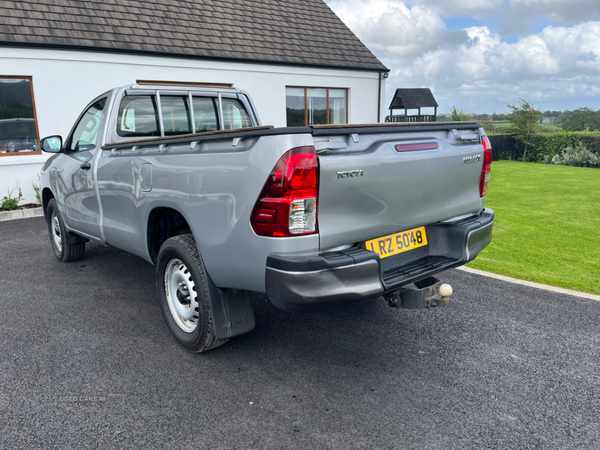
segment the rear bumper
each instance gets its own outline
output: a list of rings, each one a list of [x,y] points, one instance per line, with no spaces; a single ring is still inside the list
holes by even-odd
[[[429,246],[387,258],[382,259],[375,253],[363,248],[355,247],[345,251],[325,254],[309,259],[288,259],[272,256],[267,259],[266,278],[267,296],[274,305],[284,310],[298,310],[309,309],[317,305],[329,305],[367,300],[395,290],[400,287],[428,277],[444,270],[462,265],[474,259],[481,250],[491,242],[494,211],[486,208],[480,215],[452,223],[437,223],[426,226]]]

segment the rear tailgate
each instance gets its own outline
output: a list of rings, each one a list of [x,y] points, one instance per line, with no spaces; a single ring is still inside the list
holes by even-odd
[[[480,211],[484,203],[478,191],[483,162],[483,153],[478,122],[460,122],[456,123],[439,123],[372,126],[314,127],[313,132],[319,159],[320,173],[318,220],[321,253],[341,246],[352,245],[413,228]]]

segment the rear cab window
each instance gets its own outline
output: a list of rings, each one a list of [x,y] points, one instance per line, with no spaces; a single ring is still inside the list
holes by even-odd
[[[246,111],[238,100],[228,99],[222,99],[224,128],[227,129],[233,129],[251,127],[252,125],[249,117]]]
[[[219,119],[218,106],[218,98],[197,97],[193,97],[193,104],[196,132],[198,133],[203,132],[216,131],[221,128]]]
[[[237,98],[222,97],[220,106],[218,97],[193,95],[190,106],[190,96],[178,95],[171,95],[161,92],[159,98],[154,95],[127,95],[122,98],[117,117],[117,135],[126,138],[131,137],[140,138],[178,135],[244,128],[253,126],[252,120],[244,106]],[[219,113],[222,106],[222,117]]]
[[[190,101],[185,97],[165,96],[161,96],[161,109],[163,122],[164,136],[172,136],[182,134],[188,134],[192,133],[192,129],[190,113],[188,102]]]

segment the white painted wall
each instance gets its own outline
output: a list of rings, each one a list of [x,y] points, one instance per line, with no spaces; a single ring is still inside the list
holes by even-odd
[[[88,103],[96,96],[115,87],[133,83],[137,80],[156,80],[190,82],[210,82],[229,83],[248,92],[252,97],[263,125],[286,126],[285,86],[297,86],[349,88],[349,123],[377,123],[377,105],[379,81],[379,74],[375,72],[293,67],[270,65],[188,60],[184,59],[71,51],[36,49],[0,48],[0,75],[11,76],[32,76],[40,137],[56,134],[66,137],[77,117]],[[3,192],[20,184],[24,195],[24,202],[35,202],[34,192],[31,186],[48,155],[0,157],[0,199],[4,196]],[[385,106],[382,101],[381,116],[383,121]]]

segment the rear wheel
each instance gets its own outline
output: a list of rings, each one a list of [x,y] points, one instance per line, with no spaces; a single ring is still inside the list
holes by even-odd
[[[170,238],[162,245],[158,255],[156,267],[156,280],[161,309],[167,325],[179,343],[189,351],[197,353],[208,351],[228,341],[215,338],[210,307],[210,295],[207,284],[206,273],[193,236],[187,234]]]
[[[51,243],[55,256],[61,261],[65,262],[78,260],[83,258],[85,250],[85,242],[68,243],[72,240],[65,226],[57,206],[56,199],[51,199],[48,204],[47,209],[48,225]]]

